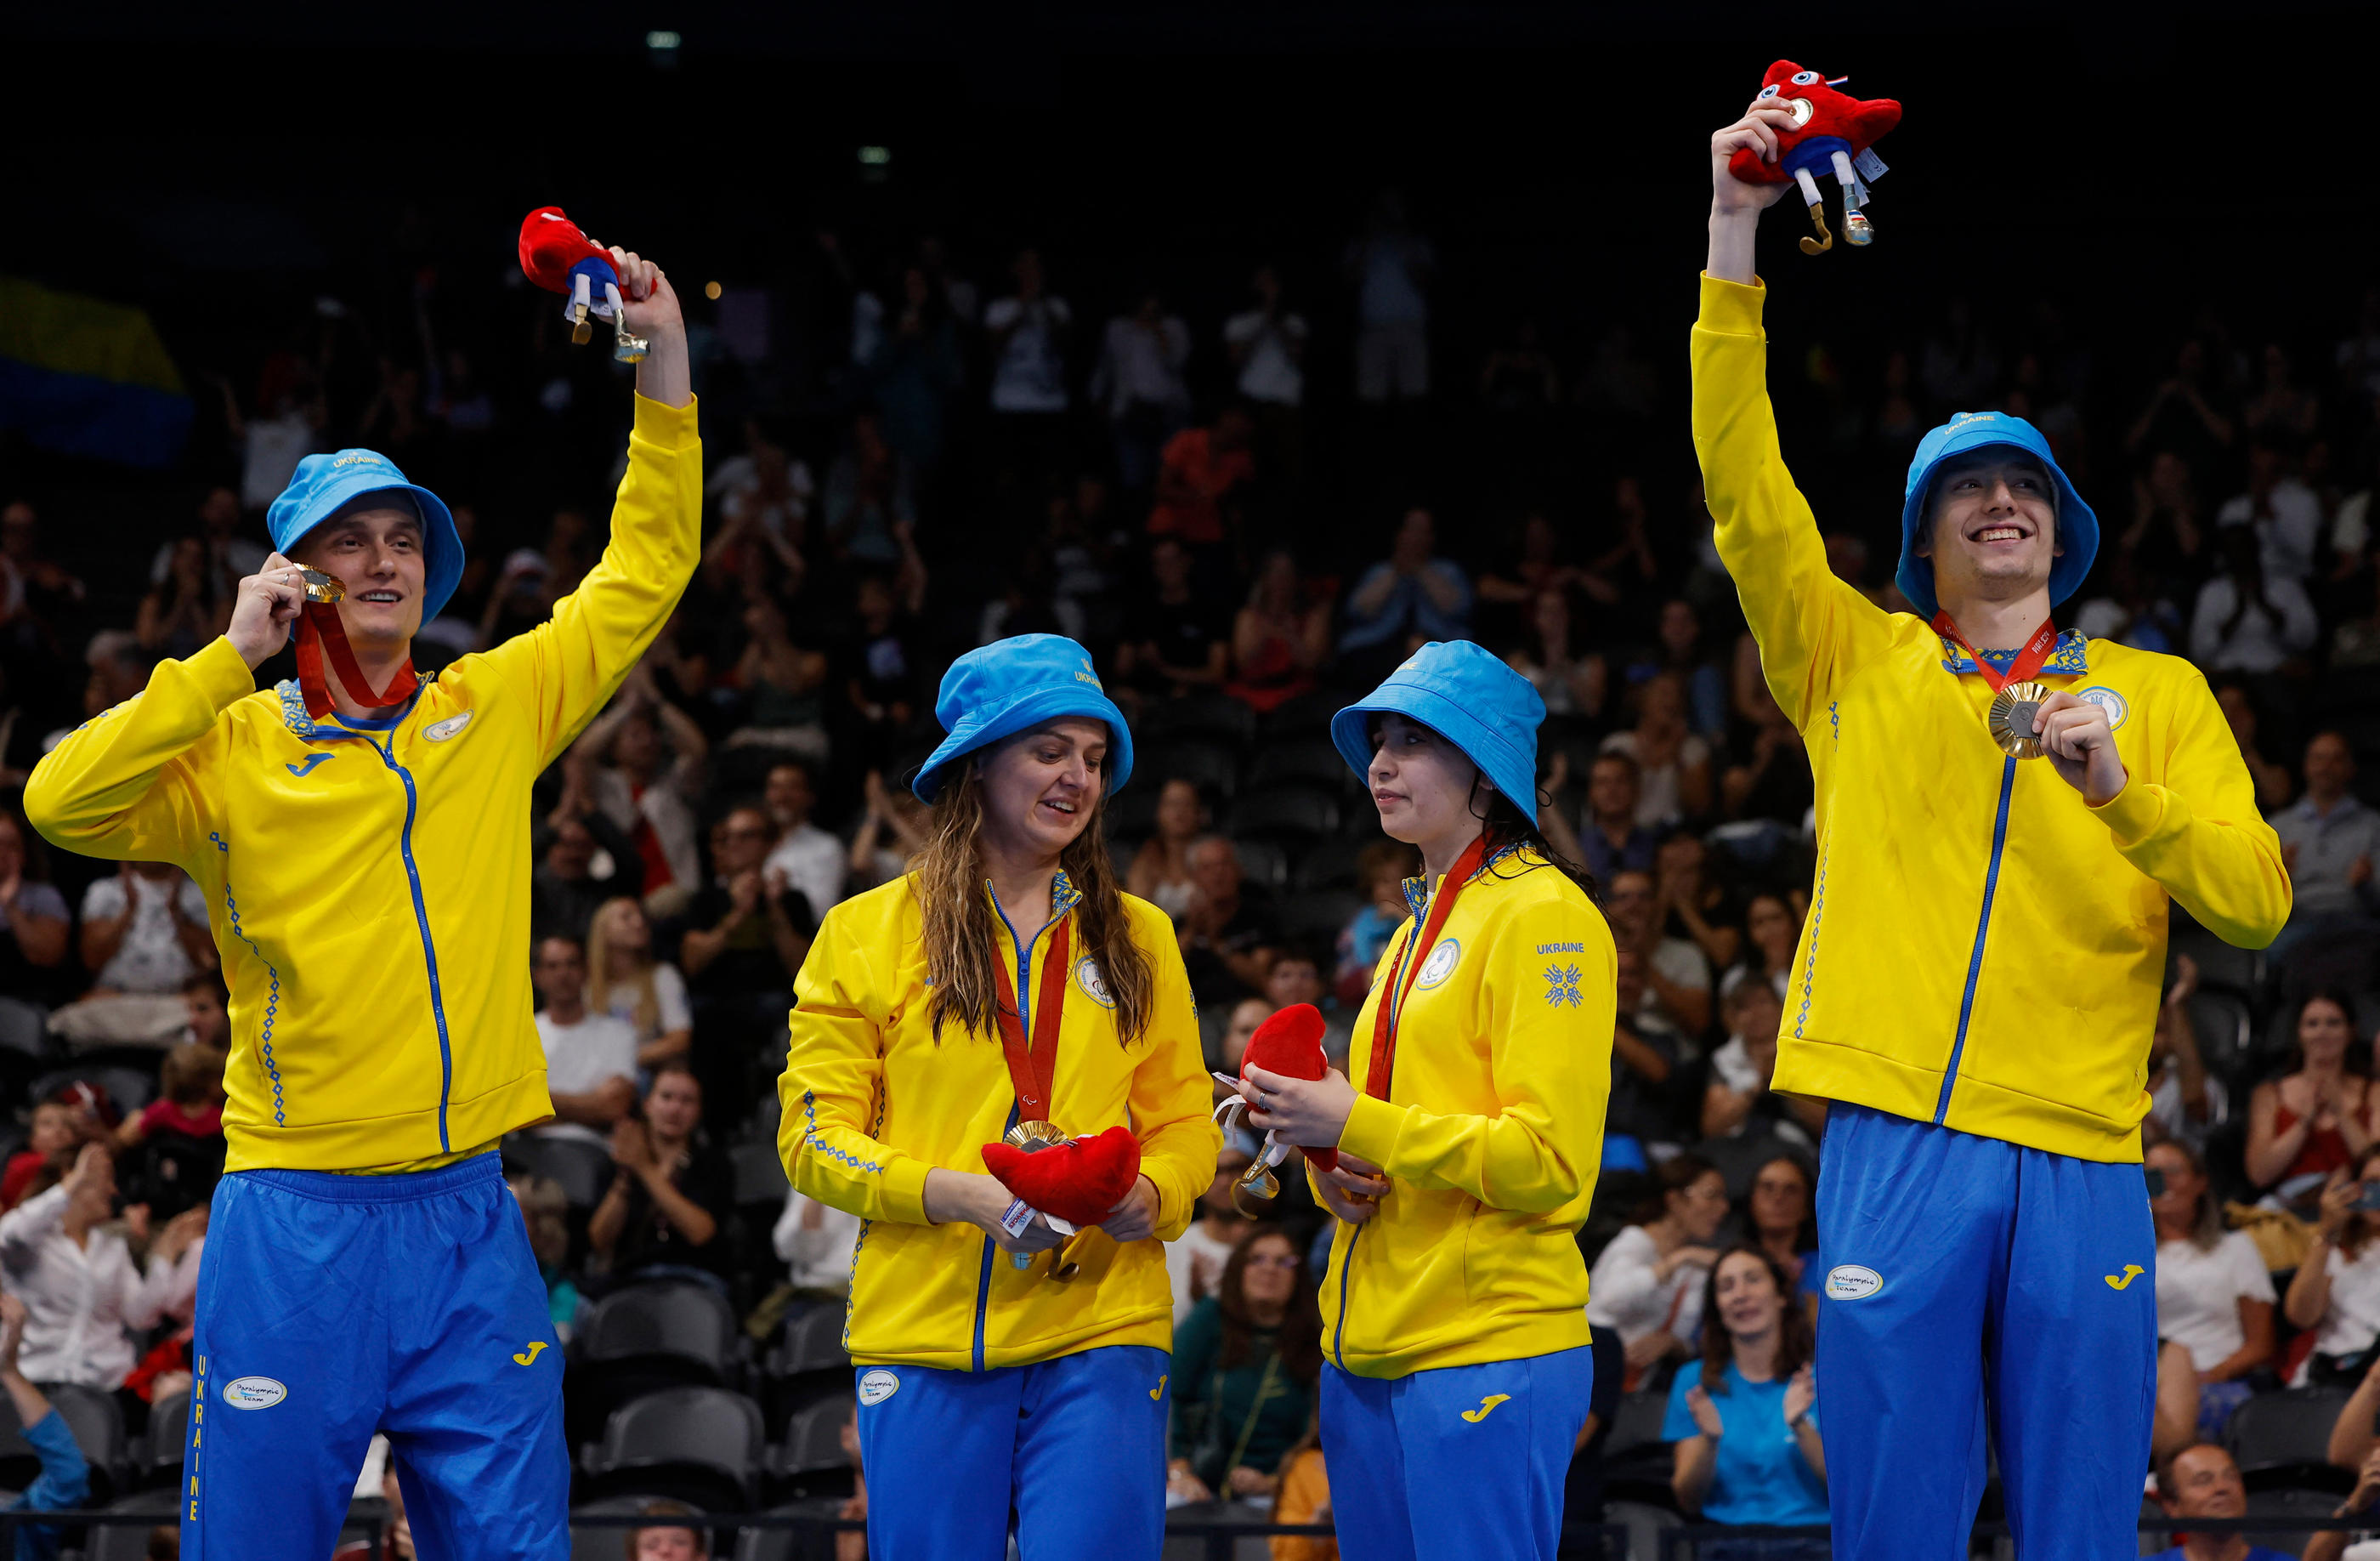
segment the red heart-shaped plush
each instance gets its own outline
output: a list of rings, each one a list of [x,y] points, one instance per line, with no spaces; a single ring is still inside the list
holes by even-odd
[[[1015,1196],[1032,1208],[1081,1227],[1100,1225],[1132,1189],[1140,1172],[1140,1143],[1126,1127],[1115,1126],[1099,1134],[1028,1152],[1002,1141],[983,1146],[986,1168]]]
[[[1264,1020],[1253,1034],[1243,1058],[1242,1078],[1250,1066],[1302,1080],[1321,1079],[1329,1067],[1320,1043],[1326,1027],[1318,1010],[1311,1004],[1296,1004],[1281,1009]],[[1305,1157],[1318,1169],[1328,1170],[1337,1165],[1336,1147],[1303,1148]]]

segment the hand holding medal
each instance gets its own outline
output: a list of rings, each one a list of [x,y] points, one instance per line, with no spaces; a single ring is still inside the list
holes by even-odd
[[[2048,756],[2058,774],[2094,807],[2103,806],[2123,789],[2129,775],[2116,750],[2106,709],[2066,690],[2051,691],[2032,679],[2055,649],[2058,637],[2053,625],[2045,620],[2003,676],[1967,642],[1947,613],[1937,613],[1931,627],[1946,640],[1964,650],[1978,674],[1996,690],[1986,716],[1987,731],[2003,752],[2021,760]]]

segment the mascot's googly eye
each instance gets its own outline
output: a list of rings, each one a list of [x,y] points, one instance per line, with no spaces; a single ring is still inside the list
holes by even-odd
[[[1757,94],[1757,100],[1764,101],[1775,98],[1780,91],[1780,87],[1775,84],[1771,84],[1763,87]]]
[[[1820,79],[1818,72],[1811,70],[1803,70],[1791,78],[1792,84],[1804,86],[1816,83]]]

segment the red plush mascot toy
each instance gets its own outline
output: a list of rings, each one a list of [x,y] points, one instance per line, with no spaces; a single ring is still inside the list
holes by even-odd
[[[1244,1055],[1240,1076],[1215,1073],[1217,1080],[1237,1091],[1250,1067],[1304,1080],[1321,1079],[1329,1067],[1320,1043],[1326,1026],[1318,1009],[1310,1004],[1296,1004],[1274,1013],[1255,1031]],[[1268,1133],[1261,1153],[1233,1187],[1234,1201],[1246,1213],[1255,1213],[1279,1195],[1279,1181],[1272,1168],[1286,1160],[1293,1146],[1281,1142],[1275,1133]],[[1337,1165],[1336,1146],[1302,1148],[1306,1158],[1318,1168],[1328,1170]],[[1245,1100],[1236,1092],[1217,1110],[1233,1127],[1246,1113]]]
[[[1779,100],[1795,117],[1795,128],[1780,133],[1778,162],[1765,162],[1755,148],[1740,148],[1730,160],[1730,172],[1743,182],[1772,185],[1799,184],[1818,237],[1801,239],[1803,252],[1815,255],[1833,247],[1815,175],[1831,170],[1843,190],[1845,237],[1854,247],[1873,242],[1873,227],[1862,210],[1867,201],[1867,185],[1887,171],[1871,146],[1899,123],[1902,106],[1893,100],[1860,101],[1836,90],[1847,78],[1828,79],[1789,60],[1778,60],[1766,71],[1758,102]]]
[[[590,337],[589,315],[610,321],[615,328],[614,359],[627,363],[642,360],[648,343],[625,332],[617,271],[608,251],[592,243],[557,206],[532,211],[523,222],[518,243],[519,260],[526,276],[540,288],[565,296],[574,343],[583,346]]]
[[[986,1144],[982,1151],[987,1168],[1016,1199],[1006,1222],[1013,1235],[1023,1230],[1037,1211],[1061,1236],[1072,1237],[1079,1228],[1100,1225],[1132,1190],[1140,1172],[1140,1143],[1126,1127],[1115,1126],[1098,1135],[1020,1146],[1010,1142]],[[1076,1268],[1062,1251],[1053,1265],[1052,1277],[1070,1278]],[[1029,1268],[1031,1257],[1016,1253],[1014,1267]]]

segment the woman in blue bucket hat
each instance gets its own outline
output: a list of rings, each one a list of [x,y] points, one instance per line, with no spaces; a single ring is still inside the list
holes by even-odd
[[[1308,1174],[1317,1195],[1338,1218],[1322,1299],[1326,1333],[1321,1427],[1341,1547],[1352,1561],[1425,1555],[1552,1557],[1560,1528],[1564,1479],[1592,1387],[1585,1268],[1572,1237],[1586,1214],[1599,1165],[1614,1021],[1617,955],[1585,872],[1553,853],[1537,826],[1536,736],[1545,707],[1527,681],[1475,643],[1429,642],[1330,726],[1335,746],[1370,787],[1385,833],[1421,849],[1426,874],[1405,884],[1412,916],[1390,944],[1354,1025],[1348,1071],[1308,1083],[1254,1068],[1243,1089],[1255,1124],[1296,1143],[1338,1149],[1338,1169]]]
[[[1012,1529],[1026,1561],[1088,1555],[1155,1559],[1161,1548],[1172,1299],[1161,1243],[1182,1234],[1213,1176],[1219,1142],[1186,973],[1166,914],[1123,892],[1100,827],[1105,799],[1131,775],[1132,737],[1080,644],[1057,635],[1008,638],[959,657],[944,675],[935,710],[948,735],[917,775],[915,793],[930,805],[929,840],[913,872],[830,910],[796,980],[779,1149],[803,1193],[868,1221],[854,1259],[845,1343],[856,1367],[859,1435],[869,1483],[869,1554],[882,1561],[1001,1561]],[[1123,1126],[1139,1141],[1139,1180],[1103,1223],[1064,1238],[985,1172],[984,1145],[1045,1130],[1076,1138]]]

